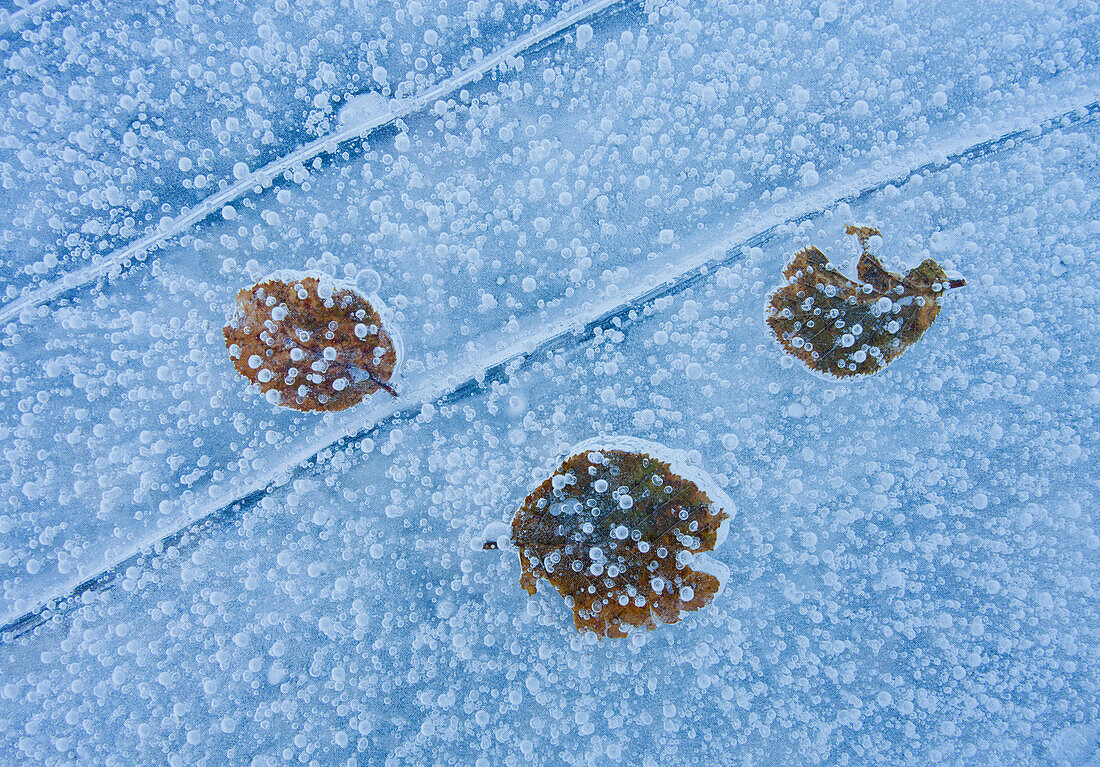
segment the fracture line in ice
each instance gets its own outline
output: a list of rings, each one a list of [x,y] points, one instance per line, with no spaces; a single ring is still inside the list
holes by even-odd
[[[993,138],[968,144],[965,136],[947,140],[928,151],[873,174],[830,187],[793,205],[789,217],[759,221],[757,227],[742,226],[715,245],[699,250],[683,259],[676,274],[659,276],[658,283],[642,278],[618,295],[622,300],[607,300],[583,318],[563,319],[539,328],[537,334],[511,342],[444,377],[438,376],[354,420],[342,423],[287,456],[283,462],[227,494],[196,507],[186,520],[170,531],[161,530],[147,536],[98,571],[55,591],[35,608],[19,615],[5,615],[0,626],[0,644],[13,640],[48,619],[56,605],[62,612],[77,601],[72,598],[110,583],[118,572],[122,572],[146,552],[157,550],[207,522],[284,483],[294,472],[314,465],[326,450],[363,437],[398,416],[414,416],[425,403],[455,400],[477,390],[489,378],[502,374],[506,368],[516,369],[526,360],[581,342],[616,317],[621,317],[658,299],[686,289],[720,267],[736,261],[745,250],[766,244],[781,228],[814,218],[840,204],[857,201],[891,186],[901,186],[914,177],[944,170],[961,161],[973,161],[1000,151],[1036,141],[1051,131],[1080,125],[1100,115],[1100,104],[1092,93],[1059,100],[1055,107],[1004,126]]]
[[[392,101],[388,109],[368,116],[364,120],[349,124],[261,167],[215,194],[134,242],[107,255],[100,261],[77,269],[4,305],[0,310],[0,323],[8,322],[24,311],[54,299],[71,290],[99,279],[171,238],[177,236],[252,189],[269,186],[280,174],[321,154],[333,152],[347,141],[362,137],[381,127],[432,105],[440,99],[478,80],[501,65],[507,65],[527,50],[612,7],[628,5],[633,0],[592,0],[521,37],[510,45],[463,71],[414,96]]]
[[[9,14],[5,17],[0,17],[0,27],[4,33],[18,32],[27,21],[57,5],[61,5],[61,0],[38,0],[28,6]]]

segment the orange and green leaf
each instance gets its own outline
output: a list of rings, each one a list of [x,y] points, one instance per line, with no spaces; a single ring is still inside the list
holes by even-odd
[[[945,290],[965,286],[965,280],[950,280],[934,260],[928,259],[902,276],[889,272],[867,248],[868,239],[879,234],[877,228],[848,226],[845,233],[859,237],[863,253],[858,264],[859,282],[851,280],[832,268],[821,251],[811,245],[797,253],[783,271],[787,282],[775,290],[770,297],[766,320],[783,349],[814,370],[840,378],[878,373],[922,336],[939,315],[941,298]]]
[[[302,411],[341,411],[356,404],[379,388],[396,397],[396,391],[388,384],[399,361],[400,349],[386,329],[377,307],[350,286],[310,274],[282,273],[238,292],[235,312],[223,330],[227,348],[237,371],[283,405]]]
[[[528,496],[512,521],[512,543],[518,548],[523,570],[520,585],[533,596],[538,579],[547,579],[572,608],[576,629],[593,631],[597,637],[624,637],[629,627],[655,628],[658,623],[678,623],[682,612],[702,609],[719,593],[722,583],[712,563],[700,555],[720,544],[729,515],[716,490],[705,491],[699,483],[676,473],[670,462],[648,452],[595,446],[577,450],[548,478]]]

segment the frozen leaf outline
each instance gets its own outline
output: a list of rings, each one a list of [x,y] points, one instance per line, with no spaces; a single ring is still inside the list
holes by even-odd
[[[786,282],[774,290],[769,299],[766,321],[783,349],[813,370],[839,378],[877,374],[921,337],[939,315],[941,298],[947,290],[965,286],[965,279],[949,279],[938,263],[929,258],[902,276],[888,271],[868,247],[869,238],[882,235],[876,228],[848,225],[845,233],[858,237],[862,252],[858,265],[858,282],[849,279],[833,268],[818,247],[810,246],[796,253],[783,271]]]
[[[660,624],[677,624],[684,613],[704,608],[722,591],[729,575],[725,566],[705,555],[724,541],[733,512],[732,502],[703,471],[688,464],[684,456],[657,444],[627,436],[591,439],[574,447],[556,470],[530,494],[512,519],[511,540],[518,551],[522,567],[521,586],[533,597],[540,579],[548,580],[571,608],[577,631],[592,631],[598,639],[626,637],[630,628],[654,629]]]
[[[234,311],[223,329],[226,347],[237,371],[260,389],[270,402],[305,412],[346,410],[380,389],[395,397],[398,393],[390,383],[398,370],[403,356],[400,336],[384,321],[385,306],[377,296],[366,297],[350,283],[334,279],[325,274],[283,270],[237,292]]]

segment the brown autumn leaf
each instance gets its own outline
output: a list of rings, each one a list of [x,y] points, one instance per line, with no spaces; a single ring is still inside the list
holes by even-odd
[[[528,496],[512,521],[512,541],[519,551],[522,568],[521,586],[533,596],[540,577],[549,581],[572,608],[576,629],[593,631],[597,637],[626,637],[626,627],[656,628],[656,622],[677,623],[682,612],[702,609],[719,593],[728,573],[722,565],[702,555],[723,541],[733,504],[703,474],[656,444],[619,436],[610,440],[592,440],[577,446],[556,471]]]
[[[400,342],[393,333],[386,330],[378,308],[350,285],[319,274],[283,271],[237,293],[235,311],[223,330],[227,348],[238,372],[254,383],[273,401],[301,411],[341,411],[356,404],[379,388],[396,397],[397,393],[388,383],[401,358]]]
[[[940,298],[947,289],[962,287],[966,280],[950,280],[934,260],[928,259],[902,276],[889,272],[867,248],[867,241],[879,232],[875,228],[848,226],[845,233],[859,237],[863,253],[858,263],[859,282],[852,281],[831,267],[822,251],[811,245],[797,253],[783,271],[787,282],[771,293],[766,320],[782,347],[813,370],[839,377],[875,374],[898,357],[928,329],[940,312]]]

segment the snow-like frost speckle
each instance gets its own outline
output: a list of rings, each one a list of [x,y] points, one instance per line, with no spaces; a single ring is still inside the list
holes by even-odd
[[[1100,547],[1096,491],[1100,170],[1098,18],[1090,2],[996,3],[923,2],[463,2],[137,0],[133,3],[7,3],[0,15],[0,207],[0,749],[11,764],[656,765],[1087,765],[1097,763]],[[608,642],[576,629],[567,600],[551,589],[527,595],[507,519],[584,439],[627,432],[657,446],[737,514],[717,527],[709,560],[685,545],[653,590],[661,599],[696,604],[721,580],[726,589],[676,623]],[[854,221],[882,229],[881,266],[898,275],[928,259],[965,281],[916,343],[873,377],[811,377],[775,341],[762,311],[790,256],[812,243],[847,275],[861,255],[843,226]],[[222,330],[240,289],[283,269],[314,275],[326,294],[355,289],[403,339],[399,397],[375,395],[341,412],[299,413],[264,385],[266,353],[225,345]],[[595,588],[635,528],[618,519],[582,552]],[[637,513],[645,499],[604,478],[609,515]],[[835,341],[860,366],[867,328],[843,327]],[[863,307],[874,318],[893,316],[904,296],[880,295]],[[322,343],[309,365],[338,362],[339,349]],[[550,513],[577,517],[580,500],[565,498]],[[258,379],[253,387],[233,369],[233,356]],[[677,584],[676,564],[699,579]],[[333,377],[334,395],[355,385]]]

